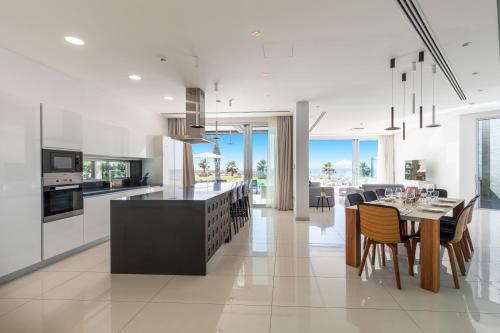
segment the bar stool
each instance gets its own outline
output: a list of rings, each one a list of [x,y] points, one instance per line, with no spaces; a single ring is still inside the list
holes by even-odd
[[[236,234],[239,232],[238,221],[239,214],[238,213],[239,208],[238,205],[238,197],[237,184],[234,184],[231,189],[231,193],[230,197],[231,201],[230,206],[230,210],[231,222],[233,226],[234,232]]]

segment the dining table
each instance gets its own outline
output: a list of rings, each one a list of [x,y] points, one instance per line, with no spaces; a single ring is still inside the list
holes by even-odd
[[[440,288],[440,218],[451,213],[456,218],[464,208],[464,200],[451,198],[425,199],[421,198],[412,204],[404,204],[400,198],[394,199],[384,199],[367,203],[391,206],[397,208],[400,212],[401,220],[415,221],[419,223],[420,239],[420,284],[421,288],[437,293]],[[346,217],[345,232],[346,241],[345,244],[346,264],[353,267],[359,267],[361,263],[361,235],[358,214],[358,207],[356,205],[345,208]]]

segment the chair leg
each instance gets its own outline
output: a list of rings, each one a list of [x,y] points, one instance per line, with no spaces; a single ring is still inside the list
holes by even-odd
[[[466,271],[463,256],[460,244],[456,243],[455,243],[453,244],[452,244],[458,264],[459,267],[462,275],[464,276],[466,275]]]
[[[371,242],[372,246],[372,250],[371,265],[374,266],[375,264],[376,250],[376,246],[377,244],[373,241]]]
[[[417,238],[413,238],[411,241],[412,255],[413,261],[415,264],[416,260],[416,252],[417,248],[418,240]]]
[[[413,251],[411,247],[410,241],[409,240],[405,242],[405,246],[407,250],[407,254],[409,263],[409,268],[408,273],[410,276],[414,276],[414,271],[413,267],[414,263],[413,258]]]
[[[363,270],[366,263],[367,255],[368,257],[369,250],[371,243],[371,241],[365,237],[365,241],[367,242],[366,247],[365,245],[364,250],[361,264],[358,272],[358,276],[361,276]]]
[[[380,245],[381,249],[382,265],[382,266],[386,266],[385,250],[385,244],[382,244]]]
[[[468,228],[466,228],[464,232],[465,237],[468,243],[469,247],[472,252],[474,252],[474,248],[472,242],[472,241]]]
[[[391,244],[389,245],[390,249],[391,247],[394,266],[395,275],[397,286],[398,289],[402,289],[401,287],[401,283],[400,276],[398,258],[397,249],[397,245]]]
[[[411,235],[414,235],[416,233],[415,228],[415,221],[411,221]]]
[[[460,288],[457,271],[456,270],[455,258],[452,247],[450,244],[446,243],[445,246],[447,250],[450,262],[450,264],[452,271],[454,281],[454,285],[456,289],[460,289]]]
[[[464,238],[462,238],[460,242],[460,244],[464,257],[464,259],[467,263],[470,259],[470,253],[467,245]]]

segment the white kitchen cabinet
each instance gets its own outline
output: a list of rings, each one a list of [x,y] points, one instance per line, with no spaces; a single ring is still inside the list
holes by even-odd
[[[47,259],[57,255],[71,250],[83,245],[84,225],[84,219],[83,215],[79,215],[43,224],[43,259]]]
[[[83,148],[83,127],[82,115],[80,113],[53,107],[44,104],[41,106],[42,120],[42,146],[45,148],[55,148],[81,151]]]
[[[84,243],[86,244],[110,235],[110,200],[117,199],[126,196],[136,195],[158,191],[162,189],[161,187],[153,187],[149,188],[136,189],[125,191],[121,191],[117,193],[84,197]]]
[[[0,90],[0,277],[34,264],[41,261],[41,176],[40,153],[40,126],[39,105],[35,103],[30,103],[4,93]]]

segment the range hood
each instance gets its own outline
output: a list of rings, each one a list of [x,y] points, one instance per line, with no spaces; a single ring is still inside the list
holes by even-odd
[[[172,136],[173,139],[192,144],[215,144],[206,138],[205,131],[205,94],[203,90],[199,88],[186,88],[186,122],[185,134],[180,136]]]

